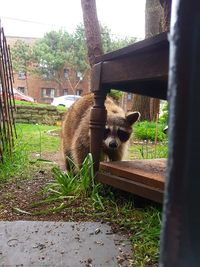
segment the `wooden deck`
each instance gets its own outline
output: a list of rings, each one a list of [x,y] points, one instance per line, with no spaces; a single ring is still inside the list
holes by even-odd
[[[167,99],[169,50],[168,33],[165,32],[110,53],[104,55],[96,59],[96,64],[92,67],[91,87],[94,94],[94,105],[91,111],[90,123],[91,137],[91,152],[93,156],[94,164],[94,169],[97,175],[99,181],[138,195],[161,203],[163,199],[165,170],[166,160],[146,160],[126,162],[119,162],[101,163],[99,172],[100,153],[106,120],[106,112],[104,104],[106,96],[111,88],[124,91],[156,98],[163,99]]]
[[[101,182],[132,193],[137,195],[157,202],[162,203],[163,199],[166,165],[166,159],[154,159],[150,160],[140,160],[126,161],[104,162],[100,162],[100,169],[97,175],[97,180]]]

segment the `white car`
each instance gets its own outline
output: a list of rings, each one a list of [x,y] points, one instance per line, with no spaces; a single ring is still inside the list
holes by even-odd
[[[56,97],[54,98],[52,103],[51,104],[51,105],[58,106],[64,106],[68,108],[76,101],[82,97],[78,95],[63,95],[65,96]]]

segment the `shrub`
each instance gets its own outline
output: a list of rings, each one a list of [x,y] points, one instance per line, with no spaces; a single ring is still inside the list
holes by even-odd
[[[162,141],[166,140],[166,134],[163,133],[163,130],[166,125],[162,123],[158,123],[157,126],[157,130],[156,128],[156,123],[154,122],[142,121],[144,122],[139,122],[134,125],[134,137],[140,140],[146,140],[155,141],[156,134],[156,130],[157,132],[157,141]]]
[[[120,91],[112,89],[108,95],[109,95],[109,97],[113,98],[115,101],[119,102],[123,95],[124,94]]]
[[[165,101],[162,105],[161,108],[161,115],[159,119],[159,122],[167,125],[168,121],[168,102]]]

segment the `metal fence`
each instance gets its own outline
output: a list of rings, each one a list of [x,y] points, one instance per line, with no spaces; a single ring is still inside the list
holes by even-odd
[[[0,160],[3,161],[4,153],[9,153],[11,154],[14,143],[14,139],[16,136],[16,130],[14,120],[14,116],[15,106],[13,90],[13,75],[11,59],[9,46],[7,44],[3,28],[0,26]]]

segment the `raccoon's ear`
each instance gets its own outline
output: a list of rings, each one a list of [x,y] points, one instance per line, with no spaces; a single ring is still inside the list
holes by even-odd
[[[140,115],[140,113],[136,111],[137,112],[128,112],[126,115],[126,119],[130,125],[133,125],[138,119],[139,121]]]

